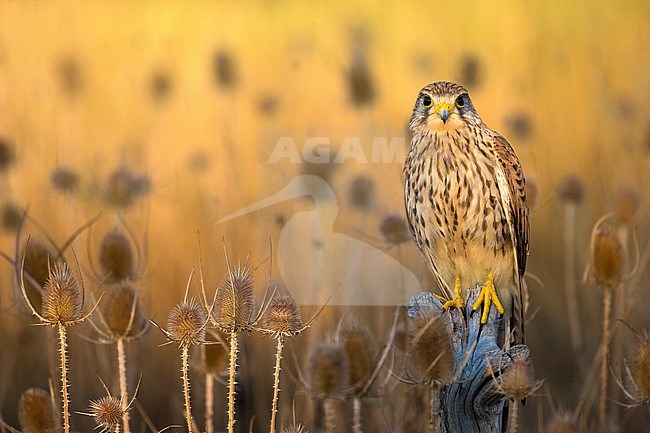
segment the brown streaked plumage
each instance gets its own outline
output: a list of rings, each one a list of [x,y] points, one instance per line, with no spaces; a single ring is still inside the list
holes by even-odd
[[[479,117],[465,88],[452,82],[437,82],[424,87],[419,93],[410,121],[409,128],[413,136],[410,149],[405,165],[405,204],[410,230],[419,248],[427,260],[438,283],[448,299],[447,307],[462,306],[468,288],[483,284],[482,296],[473,308],[483,307],[482,321],[486,321],[490,305],[494,303],[499,312],[507,314],[505,323],[510,323],[514,343],[524,343],[524,328],[525,290],[523,278],[527,260],[529,231],[524,174],[516,154],[505,138],[488,128]]]

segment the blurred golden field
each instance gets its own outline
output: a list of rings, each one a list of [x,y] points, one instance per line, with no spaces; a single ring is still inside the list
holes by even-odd
[[[148,314],[161,325],[172,307],[182,299],[188,276],[201,257],[208,294],[212,294],[226,270],[224,244],[232,261],[248,259],[255,266],[273,255],[272,281],[283,285],[278,262],[301,278],[310,271],[308,256],[276,256],[281,233],[293,216],[313,212],[321,199],[298,200],[298,194],[247,215],[217,224],[221,218],[277,193],[300,174],[319,174],[335,194],[335,202],[321,200],[321,212],[335,219],[324,240],[354,238],[385,252],[412,272],[428,290],[434,284],[413,242],[388,249],[378,227],[388,213],[403,215],[402,160],[372,161],[374,137],[402,138],[419,88],[433,81],[450,80],[466,85],[484,122],[507,137],[521,159],[528,179],[538,187],[531,215],[530,295],[528,334],[537,376],[548,384],[529,400],[523,415],[527,431],[541,431],[553,414],[548,401],[573,412],[579,401],[600,342],[602,291],[581,278],[589,260],[590,235],[595,222],[613,208],[622,188],[639,197],[625,244],[628,256],[625,302],[614,317],[612,338],[620,343],[621,356],[628,356],[636,338],[621,320],[638,330],[649,327],[650,175],[650,5],[647,1],[379,2],[202,1],[26,2],[0,1],[0,141],[13,152],[8,164],[0,168],[0,206],[24,210],[61,245],[84,223],[101,213],[98,223],[75,239],[66,259],[90,274],[89,257],[104,233],[124,217],[147,253],[142,289]],[[46,333],[29,317],[13,281],[14,268],[5,260],[0,268],[0,409],[4,420],[17,427],[16,402],[26,387],[47,387],[49,359],[43,350]],[[138,399],[158,428],[184,420],[175,346],[158,347],[165,337],[153,327],[142,341],[132,343],[131,384],[143,373]],[[564,204],[557,196],[558,185],[571,173],[585,184],[584,200],[576,205],[574,262],[584,342],[583,360],[572,355],[564,299]],[[270,411],[273,346],[267,339],[252,335],[244,345],[240,431],[247,431],[251,416],[256,413],[255,431],[264,431]],[[83,340],[93,330],[86,324],[70,329],[72,409],[82,411],[103,392],[94,372],[99,371],[111,382],[113,349]],[[297,343],[301,347],[334,331],[341,313],[352,311],[369,323],[378,342],[385,342],[394,313],[389,304],[378,308],[372,288],[341,285],[336,292],[351,293],[374,307],[333,305]],[[126,207],[106,203],[106,181],[118,167],[125,167],[147,180],[147,194]],[[345,139],[355,138],[368,162],[351,156],[341,163],[309,164],[301,152],[310,137],[327,137],[333,160]],[[333,250],[335,270],[324,267],[324,282],[293,296],[322,303],[345,272],[358,272],[350,252]],[[641,432],[649,420],[647,408],[618,410],[619,432]],[[66,193],[53,187],[52,173],[64,166],[79,174],[78,188]],[[289,425],[294,385],[289,375],[283,377],[279,422]],[[270,161],[280,137],[292,137],[301,159]],[[16,230],[4,217],[0,251],[15,256]],[[591,411],[597,386],[589,394],[579,420],[585,431],[595,431]],[[296,394],[297,415],[310,425],[308,394]],[[367,431],[404,431],[374,415]],[[35,222],[27,222],[20,236],[21,246],[29,235],[46,240]],[[260,302],[267,281],[268,261],[257,272]],[[89,418],[73,414],[73,426],[80,431],[92,430]],[[369,404],[377,413],[391,404],[391,395]],[[626,399],[611,380],[612,406]],[[97,296],[103,288],[85,275],[86,286]],[[223,411],[218,407],[217,429],[225,427]],[[363,180],[360,200],[353,187],[360,176]],[[612,361],[611,371],[621,371],[622,358]],[[197,420],[202,426],[200,400],[197,394]],[[301,231],[285,245],[301,242]],[[351,91],[351,77],[356,77],[357,92]],[[378,287],[377,291],[399,290],[404,288]]]

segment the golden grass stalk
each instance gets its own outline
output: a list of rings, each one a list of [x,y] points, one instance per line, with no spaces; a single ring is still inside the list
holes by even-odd
[[[604,289],[603,310],[603,324],[600,378],[600,394],[598,415],[600,431],[604,431],[606,427],[608,372],[607,364],[610,334],[610,324],[612,293],[621,281],[624,269],[624,257],[623,248],[617,235],[610,227],[597,224],[592,237],[591,254],[591,263],[592,277],[597,284]]]
[[[58,332],[60,361],[62,408],[63,427],[65,433],[70,433],[69,414],[69,387],[67,375],[68,371],[67,342],[66,327],[81,323],[93,313],[99,302],[92,308],[88,314],[83,315],[84,290],[83,285],[65,262],[58,262],[49,268],[49,275],[43,288],[42,307],[41,314],[35,309],[27,294],[24,278],[24,255],[20,273],[20,286],[23,297],[33,315],[37,317],[42,324],[54,326]]]

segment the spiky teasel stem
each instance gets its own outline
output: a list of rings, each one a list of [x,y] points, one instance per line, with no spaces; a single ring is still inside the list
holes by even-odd
[[[277,339],[276,355],[276,359],[274,371],[274,381],[272,407],[272,412],[270,426],[270,433],[276,433],[276,420],[278,408],[279,388],[279,383],[281,366],[282,352],[284,345],[284,335],[279,335]]]
[[[124,433],[130,433],[130,416],[127,407],[129,399],[128,396],[127,379],[126,362],[124,338],[119,338],[117,341],[118,361],[119,379],[121,400],[123,413],[122,416],[123,429]]]
[[[230,351],[229,374],[228,403],[228,433],[234,433],[235,417],[235,396],[236,374],[237,365],[238,343],[238,334],[234,327],[232,328],[230,338]]]
[[[63,412],[64,433],[70,433],[69,416],[69,400],[67,374],[68,369],[67,358],[67,338],[65,324],[59,323],[57,327],[59,335],[59,345],[61,369],[61,389]]]
[[[336,414],[335,399],[330,397],[326,397],[323,402],[323,406],[325,423],[326,433],[334,433],[336,426]]]
[[[605,426],[608,379],[608,373],[607,362],[609,350],[610,326],[611,305],[612,291],[608,286],[605,289],[603,305],[603,329],[601,346],[602,348],[601,354],[600,383],[601,393],[599,403],[599,424],[601,427],[601,431],[605,431]]]
[[[190,384],[188,372],[189,370],[189,345],[183,345],[181,352],[182,367],[181,368],[183,384],[184,402],[185,406],[186,420],[188,428],[188,433],[193,433],[193,427],[191,410],[190,389]]]

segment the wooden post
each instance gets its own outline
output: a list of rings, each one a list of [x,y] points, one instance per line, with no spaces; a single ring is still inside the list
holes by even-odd
[[[410,318],[414,318],[420,308],[432,309],[444,318],[451,337],[455,360],[455,380],[448,386],[440,387],[440,407],[441,429],[443,433],[500,433],[506,431],[507,399],[499,391],[499,383],[501,374],[508,366],[513,358],[530,358],[530,352],[526,345],[516,345],[505,351],[497,343],[504,338],[498,334],[503,317],[497,314],[496,308],[491,307],[486,324],[481,324],[481,310],[472,311],[472,307],[482,287],[478,286],[470,290],[463,309],[444,310],[441,302],[428,292],[421,293],[410,298],[408,312]]]

